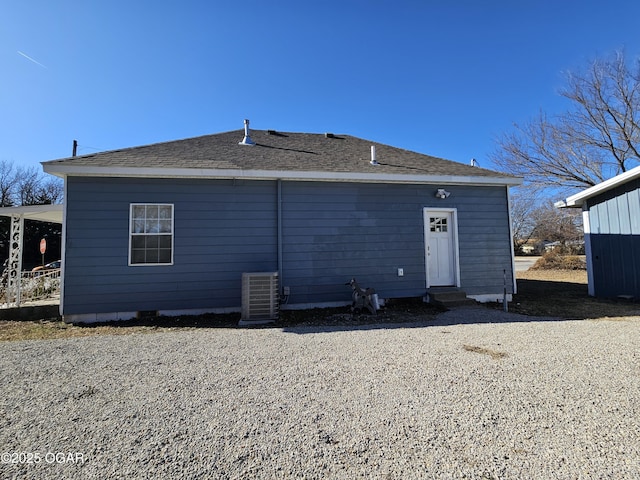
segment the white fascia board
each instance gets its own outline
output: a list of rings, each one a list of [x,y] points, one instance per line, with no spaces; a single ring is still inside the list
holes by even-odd
[[[62,223],[63,219],[63,204],[49,204],[47,205],[32,205],[24,206],[4,207],[0,208],[0,216],[5,216],[9,217],[16,216],[22,216],[28,219],[57,223]]]
[[[43,167],[45,172],[62,177],[70,176],[173,178],[241,179],[252,180],[268,180],[333,181],[385,183],[431,183],[445,185],[461,185],[459,184],[514,186],[522,184],[522,179],[518,177],[449,176],[445,175],[411,175],[339,172],[297,171],[222,169],[201,169],[181,168],[161,169],[157,168],[121,167],[112,168],[102,167],[54,165],[44,163]]]
[[[640,176],[640,165],[630,170],[584,190],[567,198],[564,202],[564,205],[557,205],[563,207],[578,207],[582,206],[583,202],[588,199],[598,195]]]

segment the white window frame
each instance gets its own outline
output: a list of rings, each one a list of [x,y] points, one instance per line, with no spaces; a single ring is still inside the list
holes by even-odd
[[[135,267],[162,266],[173,265],[174,259],[174,245],[175,227],[174,229],[175,213],[174,204],[168,203],[131,203],[129,211],[129,236],[128,259],[128,265]],[[170,236],[171,242],[171,257],[169,262],[163,263],[155,262],[133,263],[132,255],[133,239],[136,236],[152,236],[150,235],[165,236]],[[139,206],[150,207],[170,207],[171,211],[171,223],[170,232],[154,232],[150,231],[140,232],[134,232],[134,208]]]

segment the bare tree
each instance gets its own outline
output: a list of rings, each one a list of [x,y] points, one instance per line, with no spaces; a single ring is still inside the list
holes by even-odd
[[[559,93],[571,102],[571,110],[551,118],[542,112],[535,118],[523,125],[515,125],[515,130],[505,134],[498,139],[496,152],[491,156],[492,161],[504,171],[524,177],[528,183],[539,188],[558,187],[571,190],[587,188],[627,170],[640,162],[640,61],[636,60],[629,66],[622,51],[612,57],[594,60],[583,72],[566,74],[567,85]]]
[[[63,192],[62,182],[58,179],[44,174],[36,167],[24,168],[17,168],[10,162],[4,160],[0,162],[0,207],[19,205],[33,205],[57,203],[62,202]]]
[[[21,205],[33,205],[37,204],[37,194],[41,179],[41,175],[35,167],[29,168],[19,168],[17,171],[17,179],[16,184],[17,194]]]
[[[59,178],[51,177],[43,177],[40,182],[35,197],[36,204],[54,204],[61,203],[63,199],[63,185]]]
[[[532,212],[531,217],[534,223],[533,234],[537,239],[553,242],[559,242],[564,245],[568,242],[579,240],[583,237],[581,220],[581,212],[574,209],[561,209],[555,208],[552,201],[547,201]]]
[[[0,163],[0,207],[14,206],[14,195],[16,180],[16,172],[13,164],[3,159]]]
[[[523,253],[521,248],[530,241],[534,232],[535,224],[532,214],[539,205],[539,202],[535,195],[536,193],[524,188],[521,187],[510,190],[510,208],[512,227],[514,250],[517,253]]]

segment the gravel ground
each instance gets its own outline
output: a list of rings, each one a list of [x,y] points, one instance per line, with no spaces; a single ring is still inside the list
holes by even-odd
[[[640,478],[640,318],[615,321],[561,321],[534,319],[482,308],[452,310],[423,323],[346,327],[302,327],[246,329],[205,328],[157,333],[3,343],[0,350],[0,478],[35,479],[62,478],[323,478],[470,478],[541,479]]]

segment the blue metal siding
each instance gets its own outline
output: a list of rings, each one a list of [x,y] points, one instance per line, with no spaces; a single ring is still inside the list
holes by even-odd
[[[601,226],[599,210],[599,205],[595,205],[589,212],[589,217],[590,231],[594,233],[599,233],[601,229]]]
[[[635,180],[587,201],[591,231],[588,233],[591,245],[591,261],[594,285],[594,294],[599,297],[614,297],[620,295],[630,295],[640,299],[640,180]]]
[[[614,234],[620,234],[620,211],[619,213],[617,198],[606,202],[607,210],[606,214],[608,219],[609,227],[609,233]]]
[[[64,314],[173,309],[196,309],[221,308],[240,305],[242,271],[272,271],[277,270],[275,182],[196,181],[173,179],[95,179],[70,177],[67,186],[67,243],[65,265]],[[129,204],[138,203],[174,203],[174,266],[128,266],[129,226]]]
[[[615,297],[621,295],[628,295],[640,299],[640,236],[636,235],[591,234],[592,261],[595,295],[599,297]]]
[[[633,235],[640,235],[640,189],[630,191],[627,195],[628,202],[630,221],[630,233]]]
[[[631,233],[628,198],[626,192],[617,198],[617,207],[619,222],[619,234],[627,235]]]
[[[168,179],[118,179],[69,177],[67,187],[67,244],[65,270],[64,314],[72,314],[126,311],[237,308],[241,302],[241,273],[253,271],[274,271],[278,269],[277,186],[276,181],[243,181]],[[493,294],[502,291],[504,268],[511,286],[511,241],[509,235],[506,187],[450,186],[451,196],[445,200],[434,198],[438,185],[407,185],[286,181],[281,184],[282,204],[283,267],[281,285],[291,288],[290,304],[309,304],[350,300],[350,290],[344,283],[355,276],[363,285],[374,287],[382,298],[423,296],[426,286],[423,208],[457,208],[461,287],[471,295]],[[129,203],[174,203],[174,264],[169,266],[128,266]],[[404,268],[404,276],[398,277],[397,268]]]

